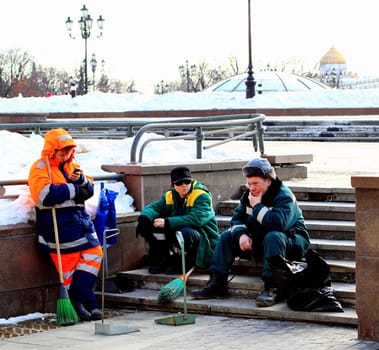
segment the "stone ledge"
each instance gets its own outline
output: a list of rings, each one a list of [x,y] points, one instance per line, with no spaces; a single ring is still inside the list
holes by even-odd
[[[210,191],[214,199],[213,202],[215,209],[219,201],[235,197],[236,193],[240,192],[241,183],[246,181],[242,174],[241,168],[251,159],[243,160],[222,160],[209,162],[209,160],[196,160],[184,163],[160,164],[146,164],[142,163],[132,164],[106,164],[102,165],[102,169],[109,172],[124,174],[124,182],[130,194],[134,199],[137,210],[141,210],[144,206],[152,201],[158,200],[170,185],[170,175],[171,169],[177,166],[188,166],[191,170],[193,177],[203,183]],[[293,178],[307,178],[307,167],[289,163],[284,166],[274,165],[276,171],[278,176],[281,180],[287,180]],[[292,157],[289,155],[283,156],[287,162],[291,160],[295,161],[296,159],[304,162],[310,160],[311,155],[296,155]],[[284,162],[284,158],[277,157],[280,159]]]
[[[257,109],[253,108],[210,109],[206,110],[183,110],[141,111],[109,112],[100,112],[96,113],[92,112],[78,112],[72,113],[68,112],[64,113],[49,113],[47,118],[56,119],[97,118],[169,118],[192,117],[212,116],[217,115],[242,114],[249,113],[253,114],[260,113],[270,116],[322,116],[341,115],[345,116],[352,115],[379,115],[379,108],[373,107],[359,108],[348,108],[261,108]]]
[[[351,179],[351,183],[352,187],[356,188],[371,189],[379,189],[379,175],[377,176],[352,176]]]
[[[267,159],[271,164],[273,166],[280,165],[278,166],[284,165],[288,165],[288,164],[292,165],[304,163],[309,163],[313,161],[313,155],[311,154],[305,154],[283,155],[269,155],[265,154],[263,157]]]

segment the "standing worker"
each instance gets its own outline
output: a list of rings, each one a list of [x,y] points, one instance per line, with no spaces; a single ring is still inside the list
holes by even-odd
[[[59,267],[57,247],[55,239],[56,227],[58,231],[60,252],[63,274],[63,282],[68,291],[71,302],[81,320],[97,320],[103,318],[94,292],[94,288],[101,265],[103,252],[90,216],[86,211],[84,203],[88,198],[92,197],[94,192],[92,179],[84,174],[74,160],[76,143],[65,129],[53,129],[46,133],[41,158],[35,161],[31,166],[28,181],[32,198],[35,204],[39,246],[42,250],[49,253],[58,271]],[[52,216],[53,208],[56,213],[56,219]]]

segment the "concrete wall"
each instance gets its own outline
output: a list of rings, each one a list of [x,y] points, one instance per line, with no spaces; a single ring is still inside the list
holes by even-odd
[[[134,198],[136,207],[138,211],[151,201],[159,199],[162,194],[170,187],[170,173],[171,169],[177,166],[185,166],[189,167],[194,178],[203,183],[212,192],[214,206],[216,209],[218,201],[234,198],[239,198],[241,184],[244,184],[247,180],[243,177],[241,169],[251,158],[246,158],[246,160],[232,161],[213,161],[199,160],[191,162],[161,165],[141,164],[111,165],[103,165],[102,169],[110,172],[121,173],[125,175],[124,181],[130,195]],[[285,159],[287,166],[283,166],[283,157],[266,156],[275,168],[277,175],[283,180],[287,180],[294,177],[303,178],[307,176],[307,167],[296,165],[297,159],[307,162],[311,161],[312,155],[301,155],[291,157],[290,161]]]
[[[241,171],[242,167],[247,161],[221,162],[210,162],[200,160],[196,162],[188,162],[180,164],[162,165],[131,164],[123,165],[103,165],[102,169],[111,172],[121,173],[125,175],[125,183],[128,189],[129,194],[134,198],[136,207],[138,211],[151,201],[159,199],[164,192],[170,187],[170,175],[171,169],[177,166],[188,166],[194,178],[202,182],[212,193],[215,206],[217,201],[230,198],[231,194],[238,191],[240,186],[244,181]]]
[[[29,224],[0,226],[0,318],[6,318],[34,312],[55,312],[59,288],[58,275],[48,255],[43,254],[38,250],[36,229],[35,225]],[[120,232],[118,243],[108,249],[109,267],[109,276],[119,271],[138,267],[145,252],[145,240],[135,238],[135,231],[137,212],[118,217],[118,225]]]
[[[379,177],[371,176],[352,176],[351,183],[355,189],[356,197],[356,215],[355,219],[356,223],[356,307],[358,318],[358,338],[379,341],[379,300],[378,296],[379,288],[379,201]]]

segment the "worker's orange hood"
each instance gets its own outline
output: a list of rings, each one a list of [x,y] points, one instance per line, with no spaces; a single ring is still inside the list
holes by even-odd
[[[53,129],[47,132],[45,136],[43,150],[42,148],[41,154],[42,158],[46,160],[46,155],[51,160],[56,151],[62,149],[66,147],[77,147],[74,141],[68,132],[61,128],[57,129]]]

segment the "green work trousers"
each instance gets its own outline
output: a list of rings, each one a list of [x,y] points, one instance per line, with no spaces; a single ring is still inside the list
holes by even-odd
[[[309,246],[309,242],[302,236],[295,233],[290,235],[277,231],[270,231],[265,235],[261,247],[253,247],[253,250],[261,249],[256,255],[263,256],[263,265],[262,278],[267,279],[271,277],[272,273],[271,267],[268,261],[269,257],[282,256],[290,260],[299,260],[303,258]],[[239,242],[239,235],[235,235],[229,230],[228,230],[221,233],[213,257],[210,267],[210,271],[227,275],[236,257],[245,257],[247,253],[240,249]]]

